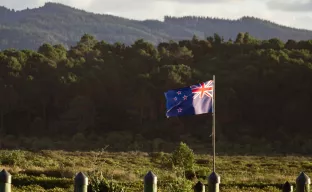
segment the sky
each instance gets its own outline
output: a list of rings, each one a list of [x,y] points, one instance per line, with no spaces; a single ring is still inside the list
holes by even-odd
[[[312,0],[48,0],[0,0],[0,5],[4,6],[11,9],[20,10],[27,8],[34,8],[43,6],[45,2],[55,2],[64,4],[91,12],[97,13],[110,14],[138,20],[151,19],[163,20],[164,15],[175,16],[203,16],[234,19],[237,19],[243,16],[252,16],[272,21],[284,25],[299,28],[312,30]]]

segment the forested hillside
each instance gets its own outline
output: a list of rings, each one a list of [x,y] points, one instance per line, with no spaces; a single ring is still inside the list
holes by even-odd
[[[285,44],[278,39],[258,40],[245,33],[239,33],[233,41],[225,41],[217,34],[204,40],[197,39],[163,42],[156,47],[144,40],[137,40],[134,44],[127,46],[121,43],[112,44],[96,40],[92,35],[84,35],[78,43],[69,50],[60,45],[42,44],[37,51],[8,49],[0,52],[0,74],[0,116],[1,142],[3,147],[32,146],[36,148],[45,147],[69,146],[61,142],[70,141],[75,147],[98,146],[108,145],[111,150],[139,149],[144,150],[163,150],[172,146],[162,144],[181,140],[204,148],[211,143],[211,115],[188,116],[179,118],[166,119],[164,92],[170,89],[177,88],[212,79],[212,75],[216,75],[216,110],[218,150],[226,152],[238,150],[242,147],[254,152],[263,149],[275,151],[291,151],[312,152],[311,128],[312,90],[312,41],[299,41],[289,40]],[[52,144],[51,139],[59,142]]]
[[[104,40],[109,43],[122,42],[129,45],[142,38],[147,41],[155,45],[163,41],[192,39],[193,34],[203,39],[216,33],[223,37],[225,40],[234,39],[239,32],[246,32],[259,39],[266,40],[272,38],[277,37],[284,41],[289,39],[300,40],[305,40],[312,39],[312,31],[295,29],[279,25],[271,22],[256,18],[250,17],[246,17],[236,20],[230,20],[214,18],[195,17],[193,16],[178,18],[166,16],[163,21],[151,20],[137,21],[110,15],[103,15],[90,13],[60,4],[54,3],[47,3],[42,7],[17,11],[8,9],[4,7],[0,7],[0,49],[12,48],[23,49],[30,49],[35,50],[44,43],[58,44],[62,44],[67,48],[75,44],[80,38],[85,33],[93,35],[99,40]]]

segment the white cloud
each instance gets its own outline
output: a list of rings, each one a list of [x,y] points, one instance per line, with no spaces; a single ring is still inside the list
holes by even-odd
[[[312,16],[301,16],[299,17],[293,17],[293,20],[291,20],[290,25],[292,25],[302,29],[308,29],[312,30],[312,25],[311,27],[312,20]]]

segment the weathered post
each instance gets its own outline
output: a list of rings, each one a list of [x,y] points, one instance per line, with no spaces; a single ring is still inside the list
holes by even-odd
[[[282,192],[293,192],[293,187],[288,181],[283,185],[282,190]]]
[[[150,171],[149,171],[145,177],[144,178],[144,192],[157,192],[157,176],[155,174]]]
[[[198,181],[196,185],[194,187],[194,192],[205,192],[205,186],[202,182]]]
[[[219,192],[220,177],[217,173],[213,172],[209,175],[208,180],[208,192]]]
[[[11,192],[11,182],[12,178],[11,174],[4,169],[0,172],[0,192]]]
[[[296,183],[296,192],[310,192],[310,184],[311,182],[309,177],[303,172],[302,171],[298,177],[297,176]]]
[[[75,179],[74,190],[74,192],[87,192],[88,186],[88,177],[84,174],[81,172],[80,172],[76,175]]]

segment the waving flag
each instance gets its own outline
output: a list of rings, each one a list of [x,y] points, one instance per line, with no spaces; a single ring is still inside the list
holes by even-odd
[[[176,116],[191,115],[197,115],[205,113],[211,113],[213,108],[213,99],[214,83],[212,80],[205,82],[178,89],[170,90],[165,92],[166,102],[166,106],[167,110],[166,115],[168,117]]]

